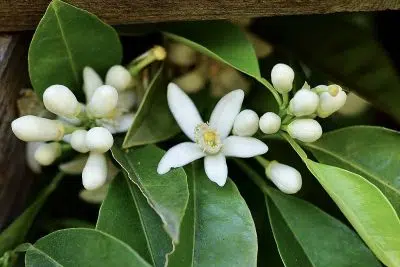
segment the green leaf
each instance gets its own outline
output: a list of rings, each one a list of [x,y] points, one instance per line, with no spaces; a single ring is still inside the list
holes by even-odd
[[[30,45],[28,57],[29,63],[29,72],[32,85],[36,93],[41,97],[45,89],[49,86],[55,84],[61,84],[66,86],[79,95],[81,95],[82,71],[85,66],[89,66],[95,69],[100,75],[104,75],[108,68],[113,65],[121,63],[122,55],[122,47],[120,43],[118,35],[114,29],[100,20],[94,15],[59,0],[53,0],[49,5],[44,16],[40,22],[37,28]]]
[[[63,177],[63,173],[60,173],[54,177],[50,184],[39,193],[37,198],[13,223],[0,234],[0,255],[7,251],[12,249],[16,246],[24,241],[25,237],[33,222],[36,216],[51,193],[56,189],[58,184]]]
[[[229,65],[244,73],[245,73],[257,79],[261,78],[260,72],[256,55],[253,46],[239,27],[227,21],[197,21],[195,22],[187,22],[170,24],[163,28],[163,32],[167,37],[176,41],[181,42],[204,54]]]
[[[360,238],[355,233],[342,223],[311,204],[307,202],[289,195],[284,194],[269,187],[268,194],[266,197],[269,216],[275,239],[283,261],[287,267],[296,266],[319,266],[323,267],[328,266],[342,267],[349,266],[358,266],[362,267],[371,266],[381,266],[369,249],[364,244]]]
[[[180,241],[176,248],[175,252],[169,256],[169,266],[251,266],[256,266],[257,262],[257,238],[254,224],[249,210],[244,200],[233,182],[229,179],[223,188],[219,187],[210,181],[204,172],[202,164],[197,163],[187,168],[190,196],[188,207],[182,224]]]
[[[93,267],[125,266],[140,267],[149,267],[150,265],[146,262],[132,249],[126,244],[112,236],[97,230],[81,228],[75,228],[56,231],[40,239],[27,250],[25,258],[26,267],[35,266],[57,266],[74,267],[78,266]]]
[[[96,228],[117,238],[124,242],[136,251],[147,261],[154,266],[164,266],[165,260],[165,256],[172,248],[171,240],[162,227],[161,219],[149,205],[137,186],[128,178],[126,174],[120,173],[113,181],[110,186],[108,193],[100,208],[99,215],[97,222]]]
[[[310,149],[313,154],[320,162],[331,165],[347,169],[360,175],[367,179],[381,190],[393,205],[398,214],[400,214],[400,180],[399,176],[400,172],[400,134],[398,132],[380,127],[368,126],[355,126],[341,129],[324,134],[317,142],[303,144],[306,148]]]
[[[254,29],[266,38],[285,48],[295,55],[312,68],[324,74],[333,81],[347,87],[351,90],[364,97],[378,108],[387,112],[400,122],[400,106],[397,101],[400,97],[400,77],[396,71],[391,60],[382,46],[375,38],[374,32],[357,24],[356,22],[337,15],[301,16],[269,18],[259,24],[254,24]]]
[[[306,158],[304,161],[310,170],[335,202],[369,247],[382,262],[388,266],[400,266],[400,239],[398,238],[400,231],[400,221],[389,201],[385,197],[380,190],[361,176],[357,174],[335,167],[315,162]]]
[[[127,148],[147,144],[156,143],[168,139],[177,134],[180,130],[175,121],[171,113],[170,113],[167,101],[167,82],[165,76],[164,78],[163,66],[161,66],[150,83],[147,89],[136,114],[134,121],[126,135],[123,144],[123,148]]]
[[[121,150],[116,144],[112,149],[113,156],[116,160],[124,169],[128,173],[129,177],[138,187],[147,200],[150,205],[161,218],[164,224],[164,228],[172,239],[175,244],[179,239],[179,231],[189,198],[189,194],[186,174],[182,168],[178,168],[170,171],[166,174],[160,176],[157,172],[157,167],[159,162],[165,153],[164,151],[152,145],[148,145],[138,149]]]

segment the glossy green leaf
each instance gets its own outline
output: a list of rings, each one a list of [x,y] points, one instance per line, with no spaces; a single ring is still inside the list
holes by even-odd
[[[400,240],[399,236],[400,230],[400,221],[395,211],[390,203],[379,189],[361,176],[343,169],[315,162],[305,158],[305,163],[311,171],[348,219],[368,246],[383,263],[388,266],[400,266]]]
[[[307,202],[289,195],[284,194],[276,190],[269,188],[266,200],[270,221],[278,248],[286,267],[309,266],[321,267],[332,266],[338,267],[353,266],[365,267],[370,266],[381,266],[374,256],[357,235],[345,225],[336,219],[311,204]]]
[[[253,46],[242,31],[238,26],[226,21],[198,21],[192,22],[176,23],[168,25],[163,29],[164,33],[167,37],[179,42],[181,42],[217,60],[225,63],[249,75],[258,79],[261,78],[257,58]],[[223,39],[221,35],[223,32]]]
[[[24,241],[25,237],[33,222],[37,214],[40,210],[49,196],[56,188],[63,176],[63,173],[59,173],[58,175],[54,177],[50,184],[39,193],[35,201],[7,228],[0,234],[0,255],[7,251],[12,249],[16,246]]]
[[[132,249],[126,244],[112,236],[97,230],[81,228],[60,230],[52,233],[40,239],[27,250],[25,258],[26,267],[35,267],[39,266],[44,267],[57,266],[74,267],[78,266],[93,267],[127,266],[138,267],[150,267],[150,265],[144,260]]]
[[[381,190],[393,205],[399,215],[400,212],[400,133],[395,131],[380,127],[366,126],[355,126],[341,129],[324,134],[322,138],[315,142],[304,144],[306,148],[310,149],[313,154],[320,162],[331,165],[343,168],[359,174],[367,179]]]
[[[147,261],[154,266],[164,266],[165,260],[165,255],[172,250],[171,240],[162,227],[162,221],[152,208],[149,205],[137,186],[128,178],[126,174],[120,173],[111,184],[107,195],[101,206],[97,222],[96,229],[114,236],[124,242],[136,251]]]
[[[400,122],[400,106],[397,101],[400,97],[400,77],[387,53],[382,46],[376,39],[374,32],[369,28],[362,27],[357,21],[348,19],[343,16],[333,15],[325,16],[299,16],[270,18],[254,25],[254,30],[268,39],[293,53],[312,68],[326,75],[329,79],[346,87],[364,97],[378,108],[387,112]]]
[[[28,58],[29,62],[29,72],[32,85],[37,94],[41,96],[47,87],[54,84],[63,84],[80,95],[82,82],[82,71],[85,66],[90,66],[102,75],[104,75],[107,69],[113,65],[121,63],[122,55],[122,48],[116,31],[111,27],[100,20],[94,15],[59,0],[53,0],[49,5],[44,16],[40,22],[33,37],[29,50]]]
[[[208,179],[204,171],[202,164],[198,162],[187,168],[190,197],[188,207],[182,224],[180,241],[176,248],[175,252],[169,256],[169,266],[173,267],[178,266],[245,266],[247,267],[256,266],[257,262],[257,238],[254,224],[249,210],[244,200],[233,182],[229,179],[223,188],[219,187]]]
[[[175,121],[171,113],[170,113],[167,101],[167,83],[163,71],[163,66],[161,66],[154,76],[147,89],[136,114],[134,121],[127,133],[123,144],[123,148],[127,148],[147,144],[156,143],[167,139],[177,134],[180,130]]]
[[[180,226],[184,215],[189,197],[188,187],[186,174],[182,168],[174,169],[163,175],[157,174],[157,168],[158,164],[165,152],[155,146],[151,145],[136,149],[121,150],[116,144],[112,149],[113,156],[122,167],[128,174],[130,179],[137,185],[142,193],[146,198],[150,205],[161,218],[164,224],[165,229],[172,239],[174,243],[178,242]]]

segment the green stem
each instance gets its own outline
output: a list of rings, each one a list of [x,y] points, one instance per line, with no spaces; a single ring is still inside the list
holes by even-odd
[[[271,162],[266,159],[260,156],[256,156],[255,158],[259,164],[265,168],[267,168],[267,167],[269,164]]]
[[[64,135],[72,133],[77,130],[84,129],[83,127],[77,127],[69,124],[63,123],[64,129]]]
[[[269,188],[267,184],[263,178],[255,171],[246,164],[243,160],[234,158],[234,162],[238,165],[241,170],[246,173],[251,180],[258,186],[263,193],[268,194]]]
[[[282,104],[281,109],[286,109],[288,105],[289,99],[289,94],[287,93],[283,93],[282,95],[283,99],[283,103]]]
[[[289,134],[282,132],[281,131],[281,135],[292,147],[302,159],[303,160],[307,159],[308,158],[306,153],[300,146]]]
[[[282,121],[282,124],[287,124],[295,117],[291,115],[287,115]]]
[[[259,78],[258,81],[260,82],[272,93],[280,108],[282,107],[282,100],[279,94],[269,82],[264,78]]]

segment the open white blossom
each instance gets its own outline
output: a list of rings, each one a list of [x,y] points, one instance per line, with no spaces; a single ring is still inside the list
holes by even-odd
[[[249,137],[229,136],[233,126],[235,118],[240,111],[244,96],[244,92],[240,89],[233,91],[222,97],[215,107],[208,123],[203,122],[197,109],[192,101],[176,84],[170,83],[168,86],[167,98],[169,107],[175,119],[182,130],[191,141],[181,143],[169,149],[160,161],[157,170],[158,174],[166,174],[170,169],[183,166],[193,161],[204,157],[204,165],[205,171],[209,179],[221,186],[225,185],[228,174],[228,170],[226,162],[226,157],[234,157],[247,158],[252,157],[266,153],[268,149],[267,145],[255,138]]]

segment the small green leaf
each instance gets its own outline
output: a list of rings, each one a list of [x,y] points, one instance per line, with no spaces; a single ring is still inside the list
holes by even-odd
[[[183,169],[179,168],[172,170],[166,174],[160,176],[157,172],[157,168],[158,164],[165,152],[158,148],[152,145],[148,145],[138,149],[129,149],[125,151],[120,149],[116,144],[112,149],[113,156],[116,160],[124,169],[128,173],[129,177],[138,187],[147,200],[150,205],[161,218],[164,224],[164,228],[172,239],[175,244],[179,239],[179,230],[186,208],[189,197],[189,194],[186,175]]]
[[[326,75],[330,80],[346,87],[364,97],[378,108],[387,112],[400,122],[400,106],[397,101],[400,97],[400,78],[391,60],[382,46],[376,39],[375,33],[370,29],[363,27],[355,20],[346,19],[346,16],[340,16],[336,15],[312,16],[299,16],[270,18],[254,25],[254,30],[267,39],[290,51],[313,69]]]
[[[381,190],[393,205],[399,215],[400,213],[400,136],[399,132],[380,127],[368,126],[355,126],[341,129],[324,134],[321,139],[313,143],[307,143],[303,144],[306,148],[310,149],[319,162],[343,168],[359,174],[367,179]]]
[[[202,164],[197,163],[187,168],[190,196],[187,210],[182,224],[180,241],[176,248],[175,252],[169,256],[169,266],[173,267],[178,266],[245,266],[247,267],[256,266],[257,262],[257,237],[254,223],[249,210],[244,200],[233,182],[229,179],[223,188],[219,187],[210,181],[204,172]]]
[[[400,231],[400,221],[395,211],[390,203],[378,188],[359,175],[339,168],[315,162],[306,158],[304,161],[310,170],[335,202],[369,247],[382,262],[388,266],[400,266],[400,239],[398,238]]]
[[[154,76],[147,89],[136,114],[132,125],[126,135],[123,144],[123,148],[127,148],[147,144],[156,143],[167,139],[175,135],[180,131],[171,113],[170,113],[167,101],[167,83],[163,71],[163,67],[162,65]]]
[[[174,23],[162,28],[164,33],[167,37],[179,42],[181,42],[215,59],[231,66],[242,72],[247,74],[257,79],[261,78],[260,72],[256,55],[253,46],[239,27],[227,21],[198,21],[194,22]]]
[[[120,173],[111,184],[106,198],[103,202],[100,209],[96,227],[97,229],[114,236],[124,242],[141,255],[146,261],[150,262],[154,266],[164,266],[165,262],[165,256],[172,248],[171,240],[162,227],[162,221],[152,208],[149,205],[137,186],[128,178],[126,174]]]
[[[269,216],[275,239],[283,261],[287,267],[308,266],[319,266],[323,267],[328,266],[342,267],[349,266],[358,266],[362,267],[373,266],[381,266],[369,249],[364,244],[358,236],[344,224],[307,202],[289,195],[281,193],[269,187],[268,194],[266,197]]]
[[[40,239],[27,250],[25,258],[25,263],[27,267],[48,266],[54,266],[58,267],[62,266],[69,267],[83,266],[88,267],[106,267],[115,266],[150,267],[150,265],[144,260],[132,249],[126,244],[112,236],[97,230],[81,228],[75,228],[56,231]]]
[[[45,89],[49,86],[55,84],[61,84],[66,86],[76,93],[82,95],[81,91],[82,79],[82,71],[85,66],[89,66],[93,68],[103,76],[107,69],[113,65],[120,64],[122,57],[122,47],[120,43],[118,35],[114,29],[101,21],[94,15],[59,0],[53,0],[49,5],[44,16],[40,22],[33,37],[29,50],[28,58],[29,62],[29,72],[32,85],[36,93],[41,97]]]
[[[0,255],[7,251],[12,249],[16,246],[24,241],[25,237],[33,222],[36,216],[51,193],[56,189],[58,184],[63,177],[63,173],[59,173],[58,175],[54,177],[50,184],[39,193],[37,198],[13,223],[0,234]]]

